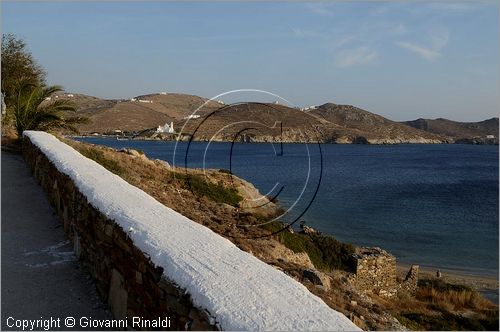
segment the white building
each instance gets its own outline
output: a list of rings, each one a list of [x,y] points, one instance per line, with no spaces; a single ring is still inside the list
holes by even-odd
[[[200,115],[196,114],[192,114],[186,117],[183,118],[185,119],[195,119],[200,118]]]
[[[144,103],[153,103],[153,101],[149,100],[138,100],[139,102]]]
[[[166,95],[168,93],[166,92],[160,92],[161,95]]]
[[[493,135],[486,135],[487,140],[488,139],[492,139],[496,137]]]
[[[317,106],[310,106],[303,108],[300,110],[304,111],[308,111],[312,110],[317,109]]]
[[[72,94],[66,94],[67,97],[74,97],[74,95]]]
[[[135,102],[137,99],[136,98],[132,98],[129,100]]]
[[[171,122],[170,125],[167,123],[163,126],[158,126],[156,132],[159,133],[175,133],[174,129],[173,122]]]

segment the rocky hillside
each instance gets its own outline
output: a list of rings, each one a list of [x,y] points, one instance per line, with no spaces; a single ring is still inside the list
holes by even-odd
[[[143,95],[125,100],[106,100],[79,94],[62,94],[57,97],[72,99],[78,106],[78,113],[89,117],[91,122],[80,127],[81,134],[102,133],[110,133],[116,130],[139,133],[140,137],[158,139],[173,138],[172,136],[155,134],[155,127],[173,122],[176,133],[182,132],[184,139],[207,140],[260,142],[273,141],[296,142],[352,143],[371,144],[426,143],[462,142],[473,143],[461,140],[493,134],[498,136],[498,118],[476,123],[460,123],[442,119],[434,120],[421,119],[402,123],[392,121],[381,116],[353,106],[329,103],[304,110],[273,103],[261,103],[253,102],[237,105],[228,105],[192,95],[161,92],[163,93]],[[198,118],[189,118],[196,109]]]
[[[91,122],[80,127],[81,133],[87,134],[94,132],[100,133],[109,132],[116,130],[129,131],[138,131],[163,125],[170,122],[177,123],[189,115],[207,100],[197,96],[173,93],[163,94],[156,94],[144,95],[125,100],[106,100],[86,95],[65,93],[59,98],[66,98],[75,102],[77,106],[79,114],[89,117]],[[205,112],[215,109],[221,105],[215,102],[209,102],[204,108]]]
[[[381,116],[350,105],[340,105],[332,103],[327,103],[307,112],[321,118],[340,127],[335,130],[336,140],[347,143],[353,142],[376,144],[407,143],[440,143],[444,141],[441,136],[410,127],[401,123],[395,122]]]
[[[455,140],[489,140],[487,139],[496,140],[498,144],[499,121],[498,117],[478,122],[457,122],[441,118],[432,120],[433,119],[423,119],[421,118],[416,120],[403,122],[403,124],[432,133],[444,136],[449,137]],[[493,136],[495,138],[487,138]]]
[[[193,135],[195,139],[204,140],[212,139],[225,141],[234,139],[255,142],[273,141],[282,140],[286,142],[305,142],[316,141],[334,143],[362,143],[381,144],[404,143],[439,143],[443,141],[440,136],[406,126],[352,106],[339,105],[328,103],[310,111],[304,111],[277,104],[255,103],[250,103],[243,105],[233,105],[220,108],[208,117],[189,121],[182,132]]]

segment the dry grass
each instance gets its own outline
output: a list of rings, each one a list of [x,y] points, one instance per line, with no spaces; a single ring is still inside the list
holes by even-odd
[[[496,305],[481,296],[478,292],[467,286],[448,283],[440,279],[424,279],[419,281],[419,289],[415,297],[419,300],[429,303],[439,308],[445,308],[449,311],[461,311],[466,310],[485,311],[499,309]]]
[[[420,330],[460,330],[464,329],[481,330],[498,330],[498,306],[482,297],[478,292],[466,286],[447,283],[439,279],[420,280],[418,290],[414,296],[399,291],[397,300],[386,303],[387,308],[404,324],[411,329]]]

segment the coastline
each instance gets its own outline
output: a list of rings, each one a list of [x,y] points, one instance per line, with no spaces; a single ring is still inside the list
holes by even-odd
[[[465,285],[481,293],[484,297],[493,302],[498,304],[499,300],[499,285],[498,276],[490,275],[483,275],[474,271],[448,269],[435,266],[430,266],[420,265],[420,279],[431,279],[435,278],[437,268],[441,270],[444,280],[450,283]],[[397,262],[397,268],[398,276],[404,278],[411,265],[405,262]],[[110,139],[114,141],[114,137],[90,136],[86,136],[85,138]],[[131,139],[131,141],[159,141],[161,140],[138,139]],[[71,136],[74,138],[83,136]],[[259,144],[260,142],[251,142]]]
[[[255,144],[264,143],[300,144],[311,144],[311,143],[339,145],[371,145],[375,146],[390,145],[453,145],[457,144],[462,145],[499,145],[498,141],[490,141],[481,142],[462,140],[448,140],[436,141],[408,140],[378,139],[362,141],[332,141],[324,142],[283,140],[258,140],[249,140],[238,142],[239,143],[251,143]],[[143,141],[158,141],[173,142],[177,141],[182,142],[189,142],[189,138],[177,140],[177,139],[142,137],[122,137],[114,135],[64,135],[64,136],[72,139],[77,138],[90,138],[118,140]],[[226,143],[231,143],[231,140],[219,139],[215,139],[211,142]],[[209,142],[205,139],[193,139],[192,142]]]

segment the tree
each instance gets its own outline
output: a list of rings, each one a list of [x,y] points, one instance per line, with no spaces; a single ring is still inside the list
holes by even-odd
[[[11,34],[2,34],[1,53],[1,91],[3,95],[6,106],[7,116],[12,113],[13,106],[16,100],[16,95],[22,85],[27,83],[38,86],[45,86],[45,73],[35,60],[27,48],[25,42]]]
[[[16,102],[13,108],[15,127],[20,138],[24,130],[39,130],[48,131],[58,129],[65,129],[70,131],[77,132],[76,124],[84,123],[88,122],[88,118],[78,116],[70,117],[66,117],[67,112],[76,112],[75,104],[65,98],[60,98],[53,100],[52,96],[63,89],[59,86],[53,86],[45,87],[28,83],[24,83],[17,92]]]

